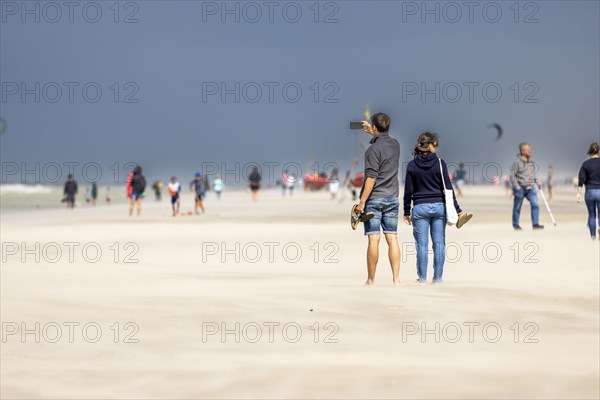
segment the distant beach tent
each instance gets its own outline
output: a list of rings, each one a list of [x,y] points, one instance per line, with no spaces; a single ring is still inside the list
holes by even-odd
[[[496,140],[500,140],[503,134],[503,130],[501,126],[497,123],[493,123],[489,125],[489,128],[494,128],[497,132]]]
[[[316,172],[312,174],[308,173],[307,172],[303,178],[305,190],[319,190],[325,187],[329,183],[329,179],[326,174],[317,174]]]
[[[363,186],[364,182],[364,172],[361,172],[356,175],[350,180],[350,183],[353,187],[360,188]]]

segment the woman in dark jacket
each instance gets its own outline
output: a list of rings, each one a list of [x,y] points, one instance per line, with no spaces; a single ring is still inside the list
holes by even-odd
[[[140,216],[141,212],[142,202],[143,196],[146,186],[146,182],[145,178],[142,173],[142,167],[138,165],[134,168],[130,182],[128,184],[128,190],[131,193],[129,199],[130,204],[129,211],[129,216],[133,216],[134,207],[138,206],[137,207],[137,216]]]
[[[596,221],[600,214],[600,145],[597,143],[592,143],[589,148],[587,153],[590,158],[583,163],[579,172],[579,180],[577,196],[577,202],[581,204],[581,194],[583,186],[585,185],[585,201],[588,211],[588,224],[592,240],[597,238],[596,230],[597,226]],[[597,232],[600,236],[600,227]]]
[[[417,265],[418,283],[425,284],[427,277],[428,251],[428,238],[430,233],[433,244],[434,260],[434,271],[433,284],[442,283],[443,269],[445,258],[445,236],[446,218],[444,186],[449,190],[453,190],[445,162],[437,157],[438,137],[435,133],[426,132],[420,135],[413,153],[415,158],[408,163],[405,181],[404,200],[404,222],[413,225],[413,234],[416,242],[417,252]],[[472,214],[462,212],[453,191],[454,206],[459,216],[457,227],[459,228],[471,218]],[[442,182],[442,172],[445,183]],[[411,201],[413,206],[411,215]]]
[[[254,166],[252,170],[252,171],[248,177],[249,185],[252,194],[252,198],[254,201],[258,201],[258,192],[260,189],[262,177],[257,166]]]

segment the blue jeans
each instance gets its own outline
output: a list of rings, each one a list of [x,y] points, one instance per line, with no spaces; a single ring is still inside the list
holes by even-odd
[[[420,282],[426,282],[427,277],[428,255],[428,238],[430,232],[433,244],[434,260],[434,283],[441,283],[445,258],[445,230],[446,224],[444,203],[426,203],[416,205],[412,211],[412,216],[413,234],[416,242],[417,256],[417,273]]]
[[[590,190],[586,189],[585,196],[585,201],[588,211],[588,224],[590,231],[592,237],[596,237],[597,233],[596,232],[597,225],[596,224],[596,220],[600,215],[600,189],[594,189]]]
[[[535,190],[535,186],[528,190],[522,187],[518,189],[513,189],[514,199],[512,221],[513,226],[518,226],[522,204],[525,197],[530,202],[531,208],[531,219],[533,225],[539,225],[539,207],[536,188]]]
[[[364,229],[365,235],[380,234],[381,229],[383,229],[384,234],[397,234],[398,217],[399,207],[399,201],[397,197],[391,197],[387,198],[369,198],[365,205],[365,212],[374,212],[374,218],[364,222]]]

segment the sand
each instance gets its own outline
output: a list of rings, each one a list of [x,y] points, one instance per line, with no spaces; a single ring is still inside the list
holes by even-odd
[[[375,287],[364,288],[366,240],[360,231],[351,231],[348,215],[351,203],[330,202],[327,193],[298,193],[292,198],[282,198],[278,190],[263,192],[259,203],[252,203],[248,192],[225,192],[222,202],[209,195],[206,215],[171,217],[168,201],[159,203],[147,198],[141,218],[128,218],[125,205],[4,213],[2,217],[1,312],[2,328],[0,390],[1,398],[122,398],[579,398],[599,399],[600,330],[599,289],[600,244],[588,238],[585,206],[575,204],[573,188],[561,189],[551,203],[559,224],[553,227],[544,208],[540,213],[546,230],[532,232],[527,201],[522,211],[522,233],[511,230],[511,202],[499,188],[467,187],[460,204],[476,216],[464,229],[447,228],[448,252],[443,285],[393,287],[383,240]],[[401,280],[407,284],[417,279],[411,227],[401,224],[399,234],[402,249]],[[192,210],[192,197],[184,194],[182,211]],[[69,260],[69,246],[74,246],[73,259]]]

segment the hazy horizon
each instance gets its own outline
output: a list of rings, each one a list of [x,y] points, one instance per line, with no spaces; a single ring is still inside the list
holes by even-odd
[[[224,163],[231,169],[237,163],[294,162],[304,167],[311,160],[339,165],[342,176],[356,154],[355,133],[348,129],[348,122],[362,119],[366,103],[372,112],[385,111],[392,117],[392,133],[401,143],[401,164],[410,161],[410,151],[419,132],[430,130],[440,134],[440,155],[450,162],[496,163],[507,168],[514,159],[518,142],[529,141],[544,178],[548,164],[554,164],[556,176],[575,176],[591,142],[600,140],[599,55],[599,3],[586,1],[520,2],[518,11],[507,2],[483,2],[471,13],[461,5],[461,17],[453,24],[456,10],[439,3],[427,3],[429,8],[439,7],[439,12],[429,15],[421,2],[355,1],[321,2],[318,14],[312,2],[284,2],[270,14],[266,8],[255,23],[253,9],[240,2],[143,1],[122,3],[118,13],[106,2],[99,2],[102,17],[92,24],[94,10],[87,10],[86,21],[80,8],[74,9],[71,23],[66,7],[55,24],[56,9],[40,7],[39,18],[20,9],[22,3],[35,10],[35,2],[16,3],[18,10],[3,1],[0,29],[0,114],[7,122],[7,130],[0,135],[3,183],[8,162],[34,168],[35,163],[93,162],[101,165],[105,177],[113,173],[111,166],[134,162],[144,166],[148,177],[190,176],[207,163]],[[501,123],[505,135],[497,141],[491,123]],[[293,11],[299,7],[302,17],[295,23]],[[368,143],[368,138],[361,136],[358,143]],[[493,23],[498,8],[502,16]]]

